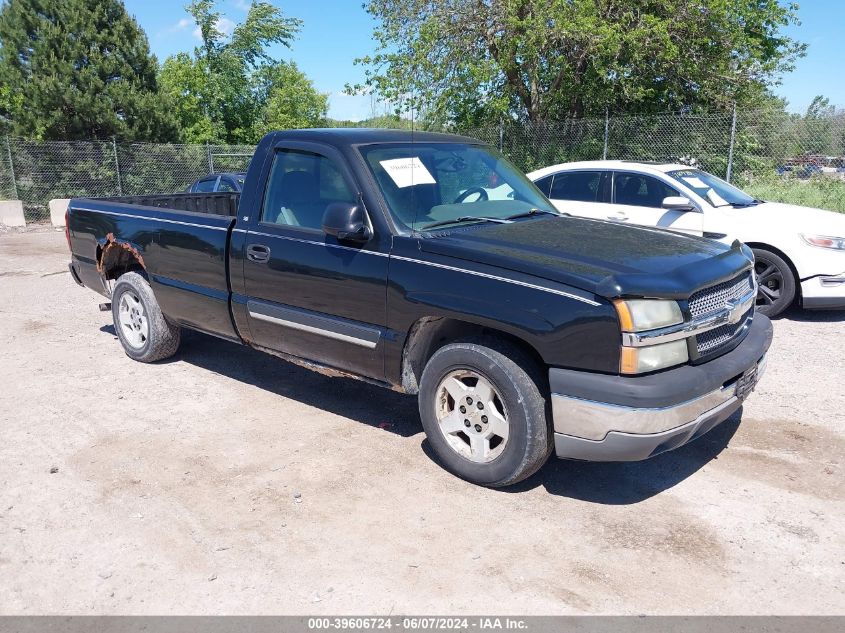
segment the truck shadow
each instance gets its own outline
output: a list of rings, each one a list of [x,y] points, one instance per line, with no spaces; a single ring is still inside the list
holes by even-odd
[[[743,411],[741,407],[733,416],[706,434],[687,445],[643,461],[606,463],[560,460],[552,457],[546,465],[532,477],[505,490],[509,492],[518,492],[543,486],[549,493],[604,505],[626,505],[639,503],[675,486],[718,457],[727,446],[739,426]]]
[[[347,378],[331,378],[256,350],[192,331],[183,331],[183,339],[177,356],[163,363],[180,361],[286,398],[407,438],[422,434],[415,397],[390,391],[378,386]],[[519,493],[542,486],[551,494],[606,505],[625,505],[638,503],[673,487],[713,460],[724,450],[739,426],[742,408],[730,418],[707,434],[686,446],[641,462],[613,463],[595,463],[560,460],[553,457],[538,473],[521,483],[501,490],[506,493]],[[437,463],[428,441],[423,437],[421,442],[424,453]],[[100,328],[102,332],[115,336],[114,327],[110,324]]]
[[[178,352],[173,358],[162,362],[183,362],[283,397],[404,437],[412,437],[422,431],[415,398],[350,378],[330,378],[268,354],[193,331],[183,330],[183,338]],[[114,326],[110,324],[99,329],[115,337]]]

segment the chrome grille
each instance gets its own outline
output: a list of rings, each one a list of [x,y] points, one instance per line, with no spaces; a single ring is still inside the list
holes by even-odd
[[[751,272],[747,272],[733,279],[702,290],[695,293],[689,299],[689,309],[693,320],[725,308],[729,301],[736,301],[753,291],[754,286]],[[729,323],[697,335],[695,339],[697,351],[700,357],[716,354],[730,343],[746,326],[754,311],[752,306],[737,323]]]
[[[696,292],[689,298],[689,309],[693,320],[710,313],[724,308],[730,300],[736,300],[749,293],[753,287],[751,273],[747,272],[736,278]]]
[[[700,334],[696,337],[697,348],[699,355],[703,356],[711,353],[717,350],[731,341],[734,337],[745,325],[753,310],[749,310],[737,324],[726,324]]]

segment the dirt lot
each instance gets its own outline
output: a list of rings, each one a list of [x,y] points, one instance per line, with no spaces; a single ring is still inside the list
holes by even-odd
[[[845,614],[845,487],[842,480],[845,455],[845,313],[793,313],[777,322],[767,376],[741,413],[694,444],[646,462],[624,465],[583,464],[553,460],[537,475],[517,488],[499,492],[471,486],[443,472],[430,458],[413,399],[350,380],[328,379],[262,354],[201,335],[189,335],[173,361],[144,366],[125,357],[113,333],[110,314],[97,311],[98,296],[73,284],[66,270],[67,253],[63,233],[54,230],[0,235],[0,613],[122,614],[183,613],[453,613],[714,613]]]

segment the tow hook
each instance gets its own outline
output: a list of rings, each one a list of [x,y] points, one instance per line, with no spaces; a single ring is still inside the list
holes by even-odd
[[[109,301],[105,303],[100,303],[98,306],[100,311],[103,312],[107,312],[111,311],[112,305]]]

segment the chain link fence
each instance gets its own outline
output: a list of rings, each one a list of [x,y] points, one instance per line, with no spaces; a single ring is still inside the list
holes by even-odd
[[[48,203],[50,199],[63,198],[182,192],[196,180],[210,173],[246,171],[254,150],[253,146],[229,145],[190,145],[131,143],[124,144],[113,141],[40,141],[6,136],[0,144],[0,199],[18,199],[22,201],[27,222],[49,221]]]
[[[613,116],[567,120],[543,124],[510,122],[470,129],[442,129],[475,137],[498,148],[525,171],[563,162],[602,159],[687,163],[737,183],[759,197],[845,211],[845,111],[812,118],[768,110],[647,116]],[[0,143],[0,199],[22,199],[28,223],[48,220],[47,202],[52,198],[169,193],[186,189],[192,182],[212,172],[246,171],[254,148],[250,146],[121,143],[111,140],[99,141],[45,142],[5,136]]]

